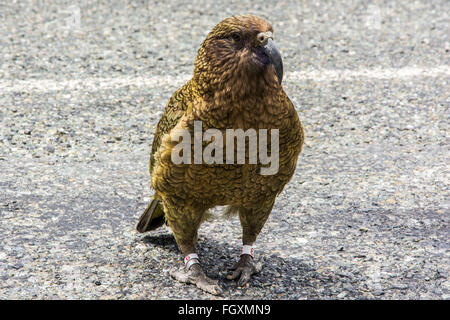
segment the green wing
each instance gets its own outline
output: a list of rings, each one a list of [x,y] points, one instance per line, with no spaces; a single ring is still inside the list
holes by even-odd
[[[162,117],[159,121],[156,128],[152,145],[149,167],[150,173],[152,172],[152,169],[155,162],[155,154],[160,147],[163,136],[171,131],[177,124],[180,119],[185,113],[191,100],[191,86],[190,81],[175,92],[170,99],[165,109],[164,113]]]
[[[191,86],[189,81],[188,83],[174,93],[170,99],[166,107],[163,115],[157,124],[152,145],[149,167],[150,175],[155,162],[155,154],[158,150],[161,144],[163,136],[171,131],[177,124],[188,108],[191,95]],[[151,202],[139,219],[136,229],[141,233],[153,230],[163,225],[165,221],[165,215],[161,200],[158,195],[155,194]]]

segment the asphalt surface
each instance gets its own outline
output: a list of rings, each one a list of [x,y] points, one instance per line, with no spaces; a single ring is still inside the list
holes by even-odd
[[[446,1],[416,1],[396,3],[389,1],[284,1],[220,2],[196,1],[191,4],[142,1],[52,2],[34,1],[0,2],[0,299],[342,299],[449,299],[449,158],[450,3]],[[166,272],[183,261],[168,228],[143,236],[135,231],[135,223],[153,194],[149,187],[148,159],[155,126],[171,94],[191,76],[196,50],[213,25],[229,15],[247,13],[259,14],[272,23],[285,66],[284,88],[295,104],[306,131],[306,143],[295,175],[280,196],[256,244],[256,258],[265,260],[265,268],[252,281],[250,288],[238,288],[224,277],[239,255],[241,234],[239,221],[216,219],[201,225],[198,252],[209,276],[220,280],[225,289],[223,297],[214,297],[194,287],[176,283]]]

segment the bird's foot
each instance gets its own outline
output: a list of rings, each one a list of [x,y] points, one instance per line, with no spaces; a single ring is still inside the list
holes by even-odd
[[[234,264],[232,268],[233,272],[227,275],[227,280],[233,280],[239,278],[238,282],[238,286],[242,287],[246,285],[249,281],[252,275],[257,273],[261,271],[263,267],[263,262],[254,262],[252,256],[247,254],[243,254],[238,262]]]
[[[199,263],[195,263],[188,268],[184,267],[181,269],[173,269],[168,273],[178,281],[184,283],[190,284],[194,284],[202,290],[215,295],[220,295],[223,291],[218,282],[218,280],[214,280],[210,278],[206,275],[201,267]]]

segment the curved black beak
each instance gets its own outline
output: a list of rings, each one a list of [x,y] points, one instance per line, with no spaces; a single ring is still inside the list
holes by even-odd
[[[279,51],[271,38],[269,38],[266,45],[263,46],[265,52],[269,58],[274,67],[278,80],[279,84],[281,84],[283,76],[283,65],[281,55]]]

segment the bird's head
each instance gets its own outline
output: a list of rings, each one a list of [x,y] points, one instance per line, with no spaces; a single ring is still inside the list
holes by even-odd
[[[195,64],[194,77],[200,85],[206,86],[210,89],[219,87],[224,90],[233,90],[240,89],[244,91],[255,88],[261,85],[276,87],[281,85],[283,74],[283,66],[281,56],[273,41],[273,28],[267,21],[260,17],[252,15],[230,17],[222,21],[212,29],[200,47]]]

